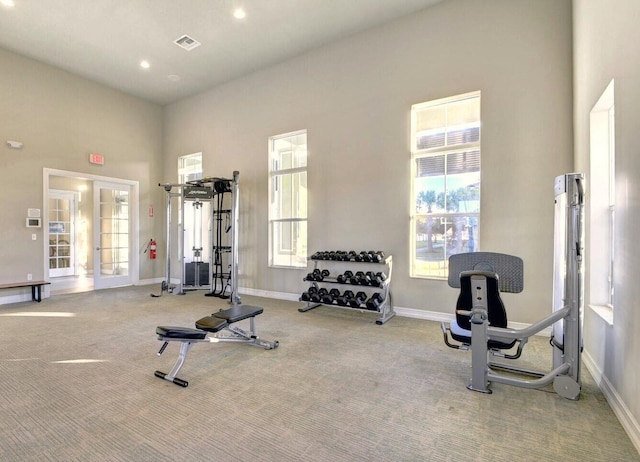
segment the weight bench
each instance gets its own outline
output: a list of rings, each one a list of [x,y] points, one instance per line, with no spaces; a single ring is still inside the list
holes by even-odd
[[[196,343],[203,342],[213,343],[224,342],[239,342],[262,347],[267,350],[277,348],[279,344],[278,340],[271,342],[263,340],[256,336],[255,317],[263,312],[263,308],[249,305],[236,305],[231,308],[214,313],[210,316],[204,317],[195,322],[196,329],[191,328],[170,326],[157,326],[156,331],[159,340],[164,342],[158,353],[158,357],[162,354],[170,342],[180,342],[180,352],[177,360],[169,374],[159,371],[155,371],[155,376],[169,381],[183,387],[189,386],[187,381],[176,377],[184,363],[188,352]],[[250,330],[246,331],[232,324],[249,318],[250,324]]]

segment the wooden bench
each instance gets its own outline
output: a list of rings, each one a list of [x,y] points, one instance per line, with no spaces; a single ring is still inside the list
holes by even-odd
[[[40,280],[38,281],[32,281],[13,283],[8,283],[0,284],[0,289],[7,289],[18,288],[31,287],[33,301],[41,302],[41,290],[44,285],[50,284],[50,282]]]

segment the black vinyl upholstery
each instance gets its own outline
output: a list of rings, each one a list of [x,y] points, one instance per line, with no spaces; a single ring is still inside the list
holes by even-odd
[[[452,329],[451,334],[454,339],[460,342],[467,344],[471,344],[471,329],[470,316],[460,313],[460,311],[470,311],[473,307],[473,297],[474,289],[472,286],[472,275],[478,275],[483,276],[486,280],[486,301],[488,312],[488,324],[493,327],[506,328],[508,323],[506,311],[504,304],[500,295],[499,284],[499,278],[496,273],[488,271],[468,271],[460,273],[460,280],[461,290],[456,305],[456,322],[459,327],[464,330],[466,335],[461,335],[461,331]],[[506,343],[490,339],[487,347],[495,349],[510,349],[515,345],[516,340],[511,341]]]
[[[505,292],[520,293],[523,289],[523,261],[519,257],[503,254],[488,252],[476,252],[452,255],[449,260],[449,277],[448,282],[451,287],[461,288],[456,305],[456,319],[451,325],[451,336],[459,342],[469,345],[471,344],[471,325],[469,316],[459,312],[462,311],[471,311],[473,307],[474,290],[471,277],[477,275],[484,277],[486,281],[486,300],[488,320],[488,324],[493,327],[504,328],[508,327],[508,320],[505,306],[500,295],[501,291]],[[515,345],[516,340],[506,342],[490,339],[487,346],[492,349],[510,349]]]
[[[195,340],[200,339],[204,339],[207,333],[201,330],[182,327],[168,326],[158,326],[156,329],[156,334],[166,338],[170,338],[191,339]]]
[[[228,323],[223,319],[212,316],[207,316],[195,321],[196,328],[208,332],[217,332],[227,327]]]
[[[213,314],[212,316],[226,320],[229,324],[233,323],[249,318],[257,316],[263,312],[263,308],[249,305],[238,305],[231,308],[225,310],[221,310]]]

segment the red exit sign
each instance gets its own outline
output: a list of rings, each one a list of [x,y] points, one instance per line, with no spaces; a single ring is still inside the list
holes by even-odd
[[[104,156],[100,154],[91,153],[89,156],[89,161],[91,164],[104,165]]]

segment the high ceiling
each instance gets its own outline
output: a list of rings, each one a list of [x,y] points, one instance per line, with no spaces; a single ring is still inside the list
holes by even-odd
[[[0,47],[54,66],[159,104],[167,104],[355,33],[421,10],[444,0],[0,0]],[[202,44],[189,52],[173,42],[185,34]],[[237,19],[233,13],[240,6],[246,13],[245,19]],[[139,65],[145,59],[151,67],[144,69]]]

